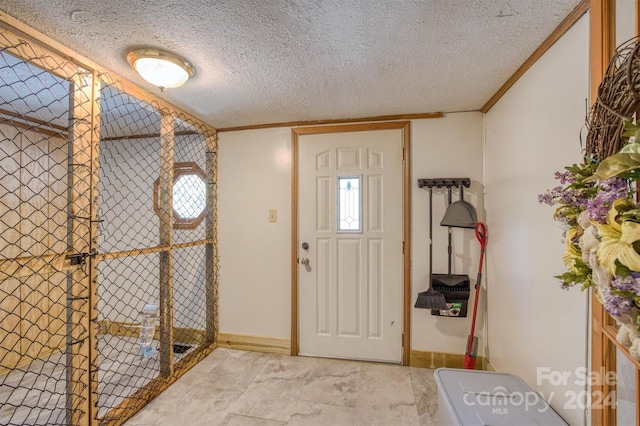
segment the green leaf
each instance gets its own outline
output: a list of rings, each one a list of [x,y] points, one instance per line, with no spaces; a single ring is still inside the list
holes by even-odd
[[[578,164],[574,164],[570,166],[566,166],[564,169],[576,175],[577,180],[583,180],[579,177],[588,177],[592,175],[597,167],[597,162],[589,161],[584,163]]]
[[[584,268],[584,270],[578,273],[571,271],[567,271],[560,275],[553,277],[561,280],[561,287],[570,287],[576,284],[580,285],[581,290],[585,290],[593,285],[591,274],[591,270],[587,267]]]
[[[617,176],[624,177],[628,174],[640,175],[640,154],[632,153],[619,153],[606,158],[601,162],[596,171],[592,176],[586,179],[586,181],[601,180],[605,180]]]
[[[626,266],[621,264],[620,262],[616,261],[616,275],[623,277],[626,277],[630,274],[631,270],[627,267]]]
[[[630,300],[634,300],[635,296],[635,292],[627,290],[623,290],[613,289],[612,287],[611,291],[610,289],[611,293],[619,296],[625,299]]]
[[[638,180],[640,177],[640,169],[635,169],[628,172],[622,173],[617,176],[623,179],[627,179]]]
[[[636,139],[640,139],[640,124],[636,123],[635,124],[631,121],[625,121],[624,124],[624,131],[622,135],[622,136],[627,138],[631,137],[635,137]]]
[[[620,212],[621,220],[628,220],[638,222],[640,222],[640,208],[633,208],[628,210]]]
[[[620,151],[620,153],[640,153],[640,143],[629,143],[624,146]]]

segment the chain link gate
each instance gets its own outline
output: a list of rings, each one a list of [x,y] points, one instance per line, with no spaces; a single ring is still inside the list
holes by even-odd
[[[93,94],[92,73],[65,61],[60,61],[4,30],[0,30],[0,165],[0,369],[0,424],[78,424],[89,420],[91,346],[89,337],[91,302],[87,256],[91,253],[92,132]]]
[[[99,378],[98,417],[105,423],[116,422],[123,417],[128,418],[147,402],[149,393],[158,393],[165,388],[166,379],[174,377],[202,356],[203,350],[214,341],[215,322],[214,318],[215,306],[214,278],[217,274],[214,249],[215,221],[215,200],[215,137],[205,135],[200,127],[179,116],[168,115],[155,106],[125,93],[117,84],[104,83],[101,92],[100,190],[98,199],[100,228],[98,261],[99,363],[101,374]],[[159,306],[160,316],[152,346],[153,356],[146,357],[141,354],[140,335],[140,312],[149,304]]]
[[[214,129],[154,101],[129,95],[130,87],[113,80],[105,73],[84,69],[5,28],[0,28],[0,424],[121,424],[215,348],[218,276],[216,198],[217,143]],[[140,312],[147,303],[159,306],[159,321],[152,338],[152,354],[140,351]]]

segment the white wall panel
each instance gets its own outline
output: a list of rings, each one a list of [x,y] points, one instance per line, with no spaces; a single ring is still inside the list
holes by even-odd
[[[411,173],[412,209],[412,301],[411,346],[413,350],[464,354],[471,323],[471,308],[467,318],[452,318],[432,316],[430,310],[413,308],[418,292],[427,290],[429,279],[428,254],[429,216],[428,190],[417,187],[417,178],[470,177],[472,186],[464,192],[464,198],[476,207],[480,219],[484,221],[483,174],[483,115],[478,112],[447,114],[441,119],[412,121]],[[472,230],[457,228],[452,233],[453,245],[452,268],[453,274],[466,274],[472,277],[472,286],[475,282],[475,274],[479,257],[479,246]],[[447,273],[447,228],[439,225],[446,211],[446,189],[434,190],[433,203],[433,245],[434,273]],[[482,332],[483,316],[480,312],[477,326],[480,348],[484,337]],[[458,197],[459,191],[455,189],[454,200]],[[471,303],[475,293],[471,290]]]
[[[537,391],[542,393],[570,424],[582,424],[583,411],[565,408],[568,398],[585,390],[576,384],[575,369],[585,366],[587,321],[586,317],[586,294],[577,289],[562,291],[555,277],[565,270],[560,256],[564,249],[561,230],[553,221],[554,208],[538,204],[537,195],[558,184],[553,173],[581,160],[579,133],[585,118],[585,100],[588,96],[589,38],[589,16],[585,16],[553,46],[505,95],[486,115],[486,179],[488,232],[489,236],[487,258],[489,353],[491,363],[498,370],[519,375]],[[537,368],[570,374],[566,383],[554,387],[546,380],[538,381]]]
[[[218,190],[220,262],[220,331],[226,333],[246,334],[265,337],[290,338],[291,294],[291,249],[290,245],[291,227],[291,128],[277,128],[260,130],[223,133],[219,134],[219,185]],[[269,212],[272,208],[277,210],[277,222],[269,222]]]

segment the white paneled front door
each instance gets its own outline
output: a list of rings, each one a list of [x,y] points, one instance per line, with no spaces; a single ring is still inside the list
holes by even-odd
[[[402,362],[403,298],[403,135],[401,130],[383,130],[301,135],[298,140],[298,276],[299,354],[304,355],[395,362]]]

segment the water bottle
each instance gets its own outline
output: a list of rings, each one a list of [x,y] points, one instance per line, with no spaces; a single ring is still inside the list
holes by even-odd
[[[152,346],[155,333],[156,325],[159,315],[158,306],[153,303],[147,303],[140,313],[140,335],[141,353],[142,357],[147,358],[154,356],[157,352],[156,348]]]

